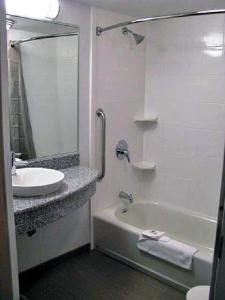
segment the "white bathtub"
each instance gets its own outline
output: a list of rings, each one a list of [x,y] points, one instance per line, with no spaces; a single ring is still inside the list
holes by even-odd
[[[185,291],[190,288],[197,285],[207,285],[210,281],[211,269],[213,257],[213,251],[216,228],[216,221],[203,216],[192,214],[186,211],[179,210],[168,206],[150,202],[139,201],[139,202],[129,205],[126,213],[122,213],[123,206],[112,207],[96,213],[94,217],[94,225],[95,247],[100,250],[125,262],[172,285]],[[172,264],[144,253],[137,249],[137,242],[139,233],[145,229],[153,229],[163,231],[170,237],[193,246],[199,249],[193,260],[193,268],[191,271],[183,269]]]

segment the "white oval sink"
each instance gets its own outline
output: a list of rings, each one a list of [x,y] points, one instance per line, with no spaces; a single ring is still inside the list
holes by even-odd
[[[39,196],[49,194],[54,192],[59,189],[64,178],[64,174],[61,172],[56,170],[44,168],[22,168],[16,170],[16,175],[12,177],[13,194],[16,196],[27,197]]]

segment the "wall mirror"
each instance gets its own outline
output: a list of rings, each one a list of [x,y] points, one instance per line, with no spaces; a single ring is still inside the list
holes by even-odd
[[[10,136],[11,146],[11,150],[20,154],[21,159],[30,159],[57,154],[78,151],[78,68],[79,62],[78,58],[79,40],[79,28],[74,26],[45,21],[40,21],[8,15],[7,20],[8,54],[9,78]]]

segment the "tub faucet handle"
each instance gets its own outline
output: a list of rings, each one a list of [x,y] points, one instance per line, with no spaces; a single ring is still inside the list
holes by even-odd
[[[123,160],[125,157],[127,160],[129,164],[130,162],[130,151],[129,151],[127,142],[124,140],[120,140],[117,145],[116,148],[116,155],[119,160]]]
[[[124,154],[126,157],[129,164],[130,162],[130,154],[129,150],[124,150]]]

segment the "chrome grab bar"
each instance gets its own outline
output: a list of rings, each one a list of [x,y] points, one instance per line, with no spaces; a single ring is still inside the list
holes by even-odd
[[[105,175],[105,160],[106,142],[106,117],[104,111],[100,108],[96,110],[96,115],[101,118],[102,122],[102,132],[101,149],[101,172],[98,177],[98,179],[99,181],[103,179]]]

